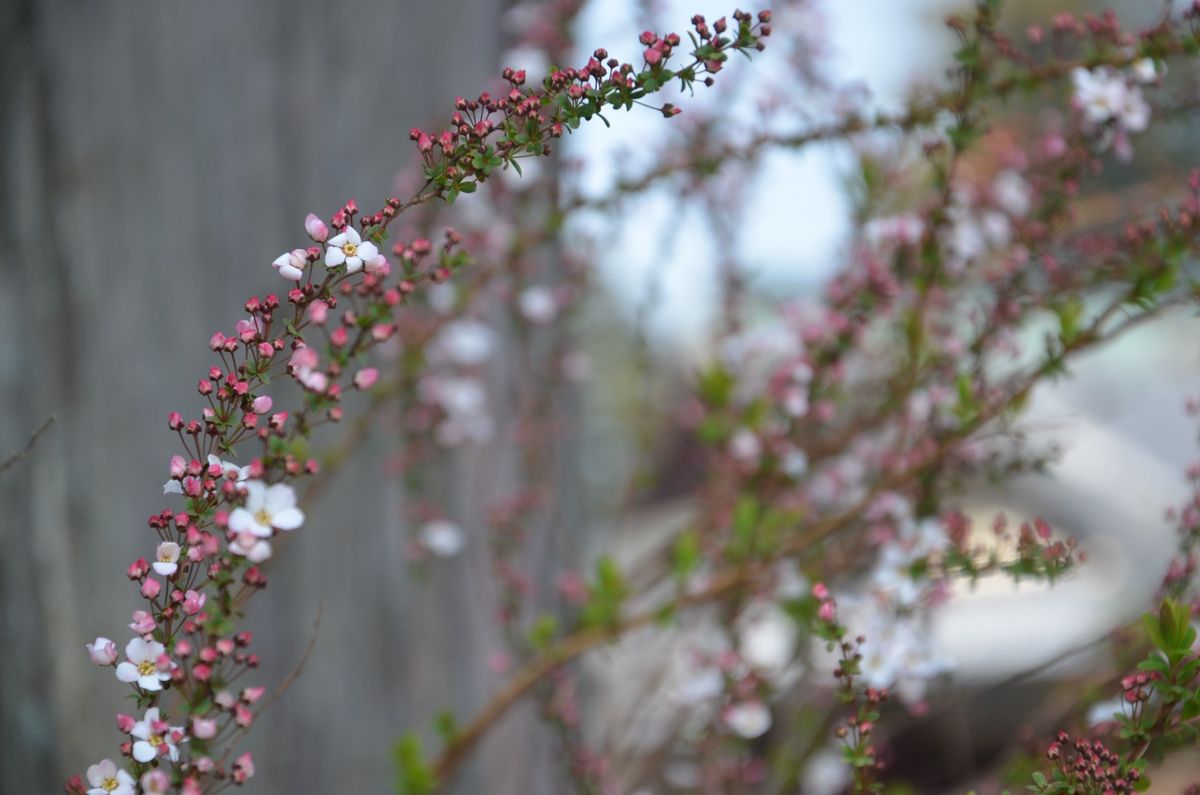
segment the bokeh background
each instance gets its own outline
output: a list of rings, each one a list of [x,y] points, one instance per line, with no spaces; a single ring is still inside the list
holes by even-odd
[[[244,296],[278,288],[268,263],[298,236],[305,213],[329,214],[351,196],[368,208],[390,193],[410,152],[407,130],[443,115],[454,95],[477,95],[508,49],[514,9],[500,0],[315,2],[6,0],[0,13],[0,458],[20,449],[50,415],[56,419],[25,458],[0,476],[0,792],[48,792],[112,749],[122,689],[86,661],[83,644],[99,634],[118,638],[135,596],[121,572],[144,549],[145,517],[156,510],[172,441],[165,428],[166,412],[195,402],[192,384],[210,361],[205,339],[236,321]],[[467,716],[502,680],[486,663],[496,645],[482,544],[439,566],[414,570],[403,558],[403,513],[385,478],[389,442],[373,435],[312,506],[303,542],[291,545],[250,615],[267,685],[285,677],[304,653],[320,610],[321,628],[303,675],[250,735],[260,774],[251,792],[380,792],[392,778],[388,749],[403,729],[426,725],[443,708]],[[1183,493],[1182,469],[1196,450],[1180,406],[1200,385],[1195,328],[1180,316],[1090,358],[1073,380],[1039,394],[1035,416],[1068,450],[1053,481],[1023,482],[1004,492],[979,495],[979,504],[1040,513],[1089,539],[1095,565],[1057,590],[986,588],[955,603],[944,615],[938,638],[959,666],[957,708],[928,723],[921,758],[969,779],[976,756],[965,736],[987,746],[1040,702],[1036,682],[1025,699],[975,697],[1013,673],[1088,643],[1141,610],[1165,566],[1173,541],[1159,514]],[[594,359],[624,374],[634,328],[651,353],[656,394],[668,394],[699,360],[716,314],[715,254],[699,218],[684,218],[666,262],[655,240],[678,206],[672,193],[649,194],[623,217],[584,220],[612,227],[611,245],[601,252],[596,304],[608,326],[626,330]],[[845,189],[847,152],[831,146],[771,156],[744,190],[734,247],[754,269],[753,290],[812,292],[835,264],[853,227]],[[841,0],[814,4],[810,35],[823,46],[825,68],[840,82],[860,81],[882,107],[895,107],[913,83],[939,79],[953,41],[939,21],[955,4],[930,0]],[[462,793],[562,792],[556,742],[526,707],[504,722],[458,786]],[[648,113],[619,118],[613,130],[586,129],[566,145],[573,179],[601,193],[666,124]],[[631,58],[639,22],[649,13],[682,23],[697,10],[714,17],[732,10],[710,1],[643,6],[628,0],[593,0],[577,22],[581,57],[600,43]],[[1190,122],[1139,142],[1139,159],[1110,178],[1117,208],[1142,200],[1163,174],[1197,165]],[[551,558],[576,562],[600,547],[620,549],[676,504],[648,505],[617,534],[578,497],[540,571],[552,574]],[[513,459],[500,442],[452,464],[447,487],[468,526],[480,516],[471,486]],[[635,465],[627,447],[608,439],[608,446],[572,448],[580,493],[626,476]],[[1045,2],[1009,3],[1014,30],[1046,13]],[[1051,678],[1087,669],[1086,652],[1045,672]],[[616,470],[608,482],[584,476],[596,459]],[[1130,1],[1121,12],[1132,21],[1161,11]]]

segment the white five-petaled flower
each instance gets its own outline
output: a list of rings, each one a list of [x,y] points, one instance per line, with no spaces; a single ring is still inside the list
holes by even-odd
[[[419,532],[419,538],[421,545],[434,555],[443,558],[452,557],[462,550],[465,543],[464,533],[458,525],[446,520],[433,520],[423,525]]]
[[[228,522],[229,528],[240,537],[247,534],[259,538],[269,538],[275,530],[289,531],[300,527],[304,521],[304,514],[296,505],[295,491],[289,486],[281,483],[270,485],[258,480],[250,480],[245,483],[246,495],[245,505],[236,509],[230,514]]]
[[[372,262],[379,254],[377,247],[369,241],[362,241],[360,235],[353,227],[348,225],[341,233],[329,239],[325,257],[325,266],[330,267],[337,267],[345,264],[348,273],[353,273],[362,269],[365,263]]]
[[[733,704],[725,710],[723,717],[725,723],[736,734],[747,739],[754,739],[766,733],[772,725],[772,718],[769,708],[760,700],[750,700]]]
[[[295,249],[281,255],[273,261],[272,266],[278,271],[280,275],[289,280],[298,281],[304,277],[304,268],[307,263],[307,252],[303,249]]]
[[[178,562],[180,555],[180,546],[174,542],[161,542],[156,549],[155,562],[151,565],[156,573],[164,577],[172,575],[178,570]]]
[[[134,683],[144,691],[158,691],[162,689],[162,682],[170,679],[170,670],[159,670],[158,661],[165,652],[165,647],[160,643],[139,638],[133,638],[127,645],[125,651],[127,659],[116,667],[116,676],[121,682]]]
[[[117,768],[111,760],[105,759],[100,762],[89,767],[86,776],[91,787],[87,790],[87,795],[136,795],[135,781],[125,770]]]
[[[148,708],[143,720],[135,723],[129,734],[135,739],[132,748],[132,754],[135,760],[142,763],[150,762],[161,754],[166,755],[173,763],[179,759],[179,751],[177,745],[183,738],[183,728],[170,726],[160,718],[160,713],[157,707]]]

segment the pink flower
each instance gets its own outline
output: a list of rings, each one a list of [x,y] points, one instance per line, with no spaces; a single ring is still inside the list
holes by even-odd
[[[257,414],[265,414],[269,412],[273,405],[273,401],[271,397],[267,395],[260,395],[253,400],[252,405],[253,411]]]
[[[233,764],[233,777],[235,782],[239,784],[243,783],[249,778],[254,775],[255,770],[252,755],[248,752],[238,757]]]
[[[199,612],[203,607],[207,598],[205,593],[189,589],[185,595],[182,606],[185,613],[190,616]]]
[[[161,770],[151,770],[144,774],[140,780],[141,785],[144,795],[164,795],[169,792],[170,786],[170,780],[166,773]]]
[[[95,664],[103,666],[113,665],[117,658],[117,650],[114,642],[107,638],[101,637],[97,637],[93,643],[87,644],[87,648],[90,658]]]
[[[161,590],[161,584],[156,580],[152,578],[147,578],[142,584],[140,589],[141,595],[148,599],[155,599]]]
[[[156,627],[156,623],[153,616],[148,611],[139,610],[134,612],[132,616],[133,620],[129,627],[139,634],[144,635],[152,633]]]

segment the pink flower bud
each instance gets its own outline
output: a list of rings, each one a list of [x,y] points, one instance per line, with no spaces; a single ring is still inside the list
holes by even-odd
[[[175,655],[182,658],[190,656],[194,649],[192,643],[185,638],[181,638],[176,642],[174,650]]]
[[[172,478],[182,478],[186,472],[187,463],[183,457],[175,454],[170,461],[170,472]]]
[[[376,382],[378,378],[378,371],[374,368],[364,368],[355,375],[353,381],[355,387],[361,390],[366,390],[371,388]]]
[[[234,652],[235,645],[232,639],[228,638],[220,638],[215,644],[217,652],[223,656],[228,656]]]
[[[87,644],[87,648],[91,661],[98,665],[105,666],[113,664],[117,658],[117,650],[114,642],[107,638],[101,637],[97,637],[93,643]]]
[[[253,721],[253,713],[245,706],[241,704],[237,704],[234,709],[235,717],[235,721],[237,725],[244,728],[250,726]]]
[[[180,430],[183,426],[183,420],[181,415],[177,412],[170,412],[168,416],[168,422],[170,430]]]
[[[236,783],[243,783],[247,779],[254,775],[255,770],[252,756],[248,751],[236,759],[233,766],[233,776]]]
[[[305,220],[305,228],[311,239],[318,243],[324,243],[328,236],[328,226],[315,214],[309,213]]]
[[[223,709],[232,709],[237,702],[234,696],[229,691],[219,691],[214,697],[215,703]]]
[[[192,735],[199,739],[210,739],[216,735],[218,726],[216,719],[212,719],[196,717],[192,719],[192,726],[191,731]]]
[[[156,580],[152,578],[148,578],[143,581],[140,591],[143,596],[148,599],[153,599],[157,597],[161,589],[161,584]]]
[[[149,571],[149,565],[144,558],[140,558],[130,564],[127,570],[127,575],[130,580],[139,580],[146,576]]]
[[[265,687],[258,686],[260,687],[248,687],[243,690],[241,696],[242,700],[248,704],[253,704],[257,702],[265,692]]]
[[[812,587],[812,596],[817,599],[823,601],[828,599],[830,594],[828,588],[823,583],[817,582]]]
[[[198,681],[208,681],[211,677],[212,672],[211,668],[212,667],[205,663],[196,664],[192,669],[192,677]]]
[[[124,734],[129,734],[133,729],[137,721],[133,717],[123,713],[118,713],[116,716],[116,721],[119,731]]]
[[[836,617],[836,612],[834,604],[832,601],[822,602],[818,610],[818,617],[823,621],[827,623],[832,623]]]
[[[274,355],[275,351],[273,344],[269,342],[259,342],[257,346],[257,352],[260,357],[269,359]]]
[[[160,770],[152,770],[145,773],[140,780],[142,791],[148,795],[156,795],[159,793],[167,793],[170,788],[170,779],[164,771]]]
[[[328,315],[329,307],[324,301],[315,301],[308,307],[308,314],[310,321],[319,326],[325,324]]]

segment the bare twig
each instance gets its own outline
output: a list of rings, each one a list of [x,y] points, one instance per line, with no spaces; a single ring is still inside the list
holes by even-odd
[[[325,606],[324,599],[319,604],[311,635],[305,650],[293,671],[283,679],[273,693],[265,699],[255,715],[255,721],[277,700],[281,697],[300,676],[315,647],[319,634],[319,630]],[[220,766],[224,765],[237,743],[246,732],[249,727],[242,727],[230,738],[220,762]]]
[[[39,438],[56,420],[56,415],[50,415],[37,430],[35,430],[27,442],[23,449],[9,456],[0,466],[0,474],[2,474],[25,457],[30,451]]]

